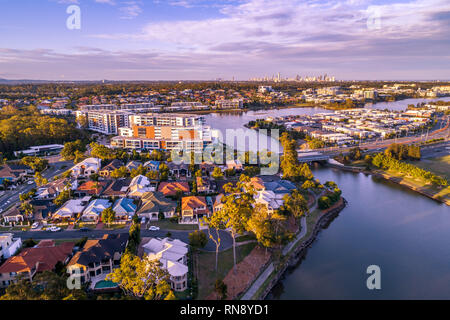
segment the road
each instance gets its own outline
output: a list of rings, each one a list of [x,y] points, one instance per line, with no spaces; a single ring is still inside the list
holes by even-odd
[[[14,190],[9,190],[5,191],[5,194],[0,197],[0,210],[4,211],[15,203],[19,201],[19,195],[23,193],[28,193],[31,189],[36,188],[36,183],[29,184],[28,185],[26,181],[24,184],[20,185]],[[74,165],[72,161],[59,161],[61,162],[50,163],[49,166],[42,174],[43,177],[50,181],[54,177],[64,172]]]
[[[125,229],[113,230],[92,230],[88,231],[70,230],[64,230],[59,232],[41,231],[13,231],[15,237],[20,237],[22,240],[31,238],[35,240],[50,239],[60,240],[63,239],[80,239],[87,236],[90,239],[97,239],[102,238],[104,234],[109,234],[128,233],[128,228]],[[221,244],[219,248],[220,251],[226,250],[232,247],[232,240],[231,236],[228,232],[220,230]],[[186,243],[189,243],[188,235],[193,231],[180,231],[170,230],[171,238],[180,240]],[[155,237],[166,238],[168,230],[151,231],[141,229],[141,237]],[[215,252],[216,247],[213,241],[210,239],[204,249],[205,251]]]
[[[448,139],[450,135],[450,116],[444,116],[440,118],[439,117],[438,121],[428,133],[424,132],[419,135],[415,135],[399,138],[383,140],[378,140],[365,143],[358,145],[361,149],[367,149],[369,152],[374,151],[380,151],[386,148],[390,145],[394,143],[403,144],[408,144],[421,142],[433,139],[437,139],[441,138]],[[330,156],[336,156],[341,153],[345,153],[351,151],[349,150],[355,147],[354,145],[350,147],[333,147],[320,149],[316,150],[319,151]]]

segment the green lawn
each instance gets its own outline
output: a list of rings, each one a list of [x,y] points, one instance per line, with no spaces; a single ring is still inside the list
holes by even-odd
[[[233,267],[233,251],[231,247],[230,249],[219,253],[218,262],[218,272],[215,271],[215,252],[200,252],[198,255],[198,299],[201,300],[206,298],[214,289],[214,284],[217,279],[223,279]],[[237,263],[241,262],[253,249],[256,245],[255,242],[236,247]]]
[[[450,181],[450,155],[442,157],[426,159],[416,162],[411,162],[412,164],[417,166],[425,170],[431,171],[437,175],[444,177],[449,181]]]
[[[198,225],[196,224],[187,224],[189,225],[180,224],[173,222],[169,221],[171,220],[165,219],[164,220],[154,221],[149,222],[147,225],[147,229],[151,226],[157,226],[164,230],[190,230],[195,231],[193,230],[198,230]]]
[[[96,224],[87,224],[80,222],[82,223],[77,223],[74,228],[75,229],[85,228],[94,229],[96,228]]]

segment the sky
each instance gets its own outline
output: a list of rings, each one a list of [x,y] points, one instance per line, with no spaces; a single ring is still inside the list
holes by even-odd
[[[282,77],[331,75],[340,80],[450,80],[450,0],[220,0],[0,0],[0,78],[12,79],[69,80],[210,80],[218,78],[244,80],[255,77],[271,76],[280,72]],[[74,11],[67,11],[72,5],[79,9],[79,29],[70,28]]]

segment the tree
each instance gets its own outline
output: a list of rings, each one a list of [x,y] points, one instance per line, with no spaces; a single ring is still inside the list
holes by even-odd
[[[129,239],[127,249],[126,251],[136,255],[137,251],[137,250],[141,240],[140,229],[140,223],[137,221],[136,223],[133,218],[133,222],[129,230]]]
[[[316,184],[312,180],[308,180],[306,181],[302,184],[302,188],[306,190],[315,188]]]
[[[215,180],[219,180],[223,179],[223,175],[222,170],[218,167],[216,167],[213,169],[212,176]]]
[[[225,300],[227,297],[227,285],[221,279],[217,279],[215,283],[215,291],[220,299],[221,300]]]
[[[39,187],[48,183],[48,180],[42,176],[40,172],[38,170],[35,174],[35,182],[38,187]]]
[[[31,168],[35,171],[37,172],[41,172],[45,170],[48,166],[48,160],[37,157],[32,156],[29,156],[22,158],[21,163]]]
[[[205,233],[199,230],[197,230],[189,234],[188,239],[189,237],[189,244],[195,249],[204,248],[208,242],[208,239]]]
[[[217,273],[218,269],[218,260],[219,248],[221,243],[221,239],[219,231],[225,228],[225,224],[223,220],[221,215],[217,214],[214,214],[210,217],[204,217],[202,223],[203,225],[207,225],[208,227],[208,233],[209,239],[210,239],[214,242],[216,247],[215,252],[215,270]],[[215,233],[214,237],[210,229],[213,229]]]
[[[139,299],[152,300],[160,300],[166,298],[171,291],[170,278],[168,271],[162,268],[160,262],[157,260],[149,260],[145,255],[142,259],[132,254],[128,253],[124,253],[121,259],[120,266],[111,273],[107,275],[106,279],[117,283],[126,295]]]
[[[83,155],[86,151],[86,145],[80,140],[75,140],[77,141],[69,142],[65,143],[64,146],[63,150],[61,152],[61,156],[62,156],[64,160],[74,160],[78,157],[80,157],[79,153],[80,154]],[[76,164],[79,161],[75,161]]]
[[[254,208],[251,216],[248,222],[248,230],[254,233],[258,242],[263,246],[267,248],[272,246],[274,242],[274,231],[272,228],[271,220],[271,216],[268,211],[266,206],[262,204],[256,204]]]
[[[125,178],[127,177],[129,173],[127,168],[124,166],[121,167],[112,171],[110,175],[111,177],[112,178],[117,179],[121,178]]]
[[[102,218],[102,223],[107,223],[107,224],[109,228],[109,225],[115,221],[116,214],[112,207],[109,207],[102,211],[101,219]]]
[[[302,216],[308,213],[308,211],[309,211],[307,202],[303,195],[296,189],[289,195],[285,195],[284,198],[284,202],[283,207],[297,219],[298,219]]]
[[[91,150],[91,156],[97,158],[104,160],[112,160],[116,158],[115,152],[107,147],[103,145],[93,142],[90,144]]]
[[[71,191],[69,188],[65,188],[53,201],[53,203],[58,207],[62,206],[65,203],[70,199],[71,195]]]
[[[233,240],[234,271],[236,271],[236,234],[242,234],[247,228],[247,223],[251,215],[253,208],[252,206],[255,201],[253,197],[255,192],[250,182],[250,178],[244,175],[241,175],[239,180],[234,187],[230,182],[223,187],[226,193],[222,198],[223,205],[221,209],[214,213],[217,217],[224,224],[225,228],[229,229]]]
[[[169,174],[169,170],[168,166],[164,163],[161,163],[159,167],[160,180],[163,181],[164,181],[168,180]]]

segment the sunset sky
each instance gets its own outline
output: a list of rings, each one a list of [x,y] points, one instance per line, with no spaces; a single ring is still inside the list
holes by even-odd
[[[390,79],[401,80],[450,79],[450,0],[407,0],[389,1],[349,0],[345,1],[325,0],[224,0],[220,1],[184,0],[0,0],[0,78],[13,79],[76,80],[209,80],[217,78],[247,80],[252,77],[272,76],[278,72],[287,77],[317,75],[326,73],[340,79]],[[66,8],[71,5],[78,5],[81,10],[81,30],[68,30]]]

